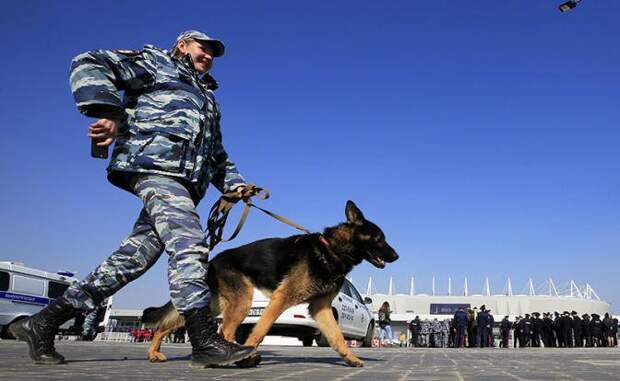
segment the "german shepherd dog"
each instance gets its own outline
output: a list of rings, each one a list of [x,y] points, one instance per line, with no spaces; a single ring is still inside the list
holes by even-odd
[[[223,318],[222,335],[227,341],[234,341],[237,329],[248,313],[252,304],[254,287],[271,297],[269,303],[244,344],[256,347],[260,344],[282,312],[288,308],[305,302],[309,304],[309,313],[317,323],[320,331],[334,350],[340,355],[349,366],[361,367],[364,363],[348,349],[331,307],[333,298],[338,294],[345,277],[354,266],[366,260],[378,268],[384,268],[386,262],[392,262],[398,259],[397,252],[386,242],[384,234],[378,226],[364,218],[363,214],[352,201],[348,201],[345,210],[347,221],[336,226],[326,228],[322,234],[295,235],[287,238],[272,238],[261,240],[236,248],[223,251],[210,262],[207,279],[212,296],[210,310],[214,317],[221,313]],[[159,351],[162,339],[186,323],[169,301],[165,306],[147,308],[143,313],[143,322],[156,328],[147,356],[151,362],[167,361],[165,355]],[[258,365],[261,356],[255,355],[237,364],[246,367]]]

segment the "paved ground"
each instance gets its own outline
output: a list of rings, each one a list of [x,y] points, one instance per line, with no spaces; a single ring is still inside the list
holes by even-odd
[[[256,369],[240,369],[233,367],[221,369],[189,369],[188,364],[189,346],[177,344],[168,344],[163,347],[170,359],[167,363],[151,364],[145,360],[145,344],[67,342],[56,345],[59,352],[66,356],[69,362],[61,366],[47,367],[32,365],[28,358],[26,344],[14,341],[0,341],[0,380],[97,380],[102,379],[118,381],[125,380],[271,380],[378,380],[382,381],[399,380],[595,380],[620,380],[620,349],[500,349],[403,349],[399,348],[377,349],[354,349],[355,353],[367,363],[364,368],[348,368],[330,348],[276,347],[262,347],[263,363]]]

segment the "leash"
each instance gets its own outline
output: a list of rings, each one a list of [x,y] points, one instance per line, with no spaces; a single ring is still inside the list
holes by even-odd
[[[209,249],[212,250],[218,243],[231,241],[238,235],[246,221],[251,207],[255,208],[276,219],[288,225],[306,233],[310,235],[311,231],[282,216],[257,206],[251,202],[251,197],[257,197],[262,200],[268,199],[270,194],[267,189],[258,187],[253,184],[246,185],[241,193],[235,191],[224,194],[215,202],[210,211],[207,223],[206,231],[209,238]],[[241,216],[236,228],[228,239],[223,239],[223,230],[227,220],[230,211],[238,201],[243,201],[245,205]]]

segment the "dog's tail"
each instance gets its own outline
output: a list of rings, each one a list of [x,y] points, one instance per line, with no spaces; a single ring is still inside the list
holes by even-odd
[[[143,312],[141,320],[147,326],[163,330],[182,326],[185,324],[185,320],[181,314],[180,315],[170,301],[161,307],[152,307],[146,308]]]

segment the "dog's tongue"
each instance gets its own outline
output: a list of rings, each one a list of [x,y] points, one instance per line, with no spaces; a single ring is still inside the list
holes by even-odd
[[[385,266],[385,262],[381,259],[376,257],[372,257],[371,259],[371,263],[377,267],[380,268],[384,268]]]

